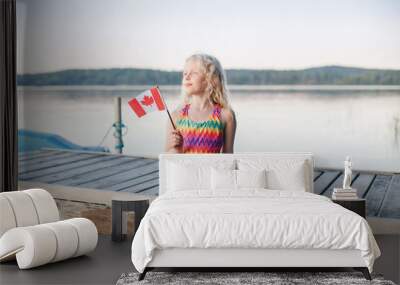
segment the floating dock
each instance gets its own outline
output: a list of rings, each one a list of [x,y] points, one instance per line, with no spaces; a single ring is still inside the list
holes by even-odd
[[[154,196],[158,195],[159,173],[157,158],[152,158],[103,152],[93,152],[77,150],[55,149],[46,148],[39,150],[19,153],[19,181],[30,182],[39,182],[44,184],[61,185],[71,187],[95,189],[99,191],[109,191],[133,193]],[[378,173],[353,170],[352,185],[358,192],[358,196],[367,199],[367,216],[371,217],[394,218],[400,218],[400,173]],[[330,197],[334,187],[341,187],[344,173],[340,170],[316,168],[314,172],[314,193]]]

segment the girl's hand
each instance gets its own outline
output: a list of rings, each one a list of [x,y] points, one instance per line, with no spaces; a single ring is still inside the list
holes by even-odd
[[[182,145],[183,143],[183,138],[179,131],[174,129],[171,130],[169,137],[169,143],[171,146],[172,147],[178,147]]]

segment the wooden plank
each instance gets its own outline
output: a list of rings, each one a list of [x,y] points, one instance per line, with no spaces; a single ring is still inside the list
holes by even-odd
[[[314,173],[313,181],[317,180],[319,177],[319,176],[323,174],[323,173],[324,172],[315,170]]]
[[[368,190],[369,190],[372,183],[376,176],[377,175],[369,174],[359,174],[353,182],[352,181],[351,187],[357,189],[357,193],[358,197],[363,198],[365,198],[366,195]]]
[[[20,162],[19,160],[19,164],[24,164],[31,161],[35,159],[47,157],[49,156],[62,154],[66,153],[65,151],[61,150],[41,150],[40,153],[37,153],[31,156],[28,156],[23,159]]]
[[[138,192],[142,195],[154,196],[158,196],[159,192],[159,187],[158,185],[153,187],[152,187],[148,189],[144,190],[140,192]],[[123,191],[125,192],[129,192],[129,190],[127,191]],[[133,191],[132,193],[134,193]]]
[[[27,160],[20,163],[19,164],[20,170],[21,172],[24,168],[25,167],[35,166],[50,160],[61,159],[65,157],[74,156],[70,154],[72,153],[66,152],[56,152],[52,153],[48,153],[44,156],[34,158],[31,160]],[[74,155],[78,155],[80,154],[76,154]]]
[[[338,177],[341,173],[341,171],[325,171],[318,179],[314,181],[314,193],[317,194],[322,194]]]
[[[83,176],[87,175],[98,170],[108,169],[116,165],[123,165],[142,159],[136,158],[136,159],[122,156],[115,159],[107,160],[99,162],[83,167],[68,170],[40,177],[36,180],[40,182],[49,183],[60,184],[68,186],[71,185],[67,183],[77,182],[74,178],[78,179]]]
[[[107,190],[114,191],[120,191],[136,185],[150,180],[159,179],[159,173],[158,171],[154,171],[156,172],[149,173],[145,175],[140,176],[134,179],[120,183],[107,187]]]
[[[320,194],[330,198],[331,198],[333,190],[333,188],[340,188],[342,187],[343,179],[344,176],[343,173],[338,176],[337,177],[329,187],[324,190],[324,191]]]
[[[118,159],[118,156],[108,156],[96,154],[91,157],[84,160],[80,160],[66,164],[63,164],[49,168],[42,169],[30,172],[25,174],[19,175],[19,180],[32,180],[39,179],[44,176],[49,176],[47,175],[55,174],[69,170],[81,168],[85,170],[87,166],[94,164],[101,163],[108,160]]]
[[[36,168],[34,167],[38,165],[50,161],[54,161],[68,157],[75,156],[79,156],[79,152],[75,154],[71,152],[58,152],[56,153],[49,153],[48,155],[41,157],[35,158],[31,160],[25,161],[24,161],[18,165],[22,172],[25,169],[29,167]]]
[[[130,156],[108,154],[107,156],[97,153],[89,154],[85,152],[81,153],[78,151],[72,152],[53,150],[40,150],[40,151],[21,153],[20,174],[19,179],[34,180],[46,183],[52,183],[65,185],[86,187],[101,190],[105,190],[138,193],[145,195],[159,195],[158,159],[137,158]],[[400,218],[400,175],[393,175],[393,182],[391,175],[368,173],[353,173],[352,187],[357,189],[359,197],[364,197],[367,201],[367,216],[375,216],[393,218]],[[314,180],[314,190],[316,194],[320,194],[330,197],[334,187],[342,187],[343,173],[339,170],[332,170],[316,169],[313,174]],[[29,164],[38,169],[28,169]],[[79,158],[76,161],[74,155]]]
[[[54,156],[44,158],[40,158],[40,161],[36,161],[36,160],[29,163],[30,164],[21,165],[19,173],[22,174],[26,174],[34,171],[43,170],[48,168],[52,168],[58,166],[64,165],[70,163],[86,160],[97,155],[85,154],[79,154],[65,153],[65,154]]]
[[[86,183],[80,184],[81,187],[90,188],[99,188],[104,189],[123,182],[133,180],[147,174],[154,172],[158,172],[158,161],[148,161],[152,163],[140,165],[136,167],[131,168],[126,171],[117,173],[114,175],[100,178]]]
[[[159,183],[158,179],[154,179],[149,181],[127,188],[118,192],[127,192],[144,194],[144,192],[148,193],[150,189],[152,189],[156,187],[158,188],[158,183]]]
[[[23,156],[31,154],[38,153],[44,150],[42,149],[38,149],[34,150],[24,151],[19,150],[18,155],[19,156],[23,157]]]
[[[18,155],[18,159],[21,160],[31,157],[35,155],[40,154],[46,151],[44,150],[40,149],[38,150],[30,151],[20,152],[19,150]]]
[[[25,152],[20,151],[18,152],[18,156],[19,160],[25,159],[27,158],[34,157],[34,156],[43,154],[47,152],[47,150],[43,149],[36,149],[38,150],[28,151],[23,151]]]
[[[19,159],[19,164],[22,164],[28,161],[42,157],[50,156],[53,155],[61,153],[63,153],[62,151],[50,150],[40,150],[40,153],[33,154],[30,156],[23,157],[22,159]]]
[[[154,178],[156,179],[150,179],[146,181],[141,182],[135,185],[119,190],[118,192],[122,192],[139,193],[143,193],[141,192],[146,191],[149,189],[157,186],[158,188],[158,178]]]
[[[392,179],[392,175],[377,175],[372,184],[369,191],[367,193],[365,199],[366,197],[366,204],[367,216],[371,216],[373,217],[378,216],[383,200],[390,185]]]
[[[342,188],[343,186],[344,173],[341,173],[333,183],[322,193],[321,194],[325,196],[330,198],[332,197],[333,189],[336,188]],[[354,175],[352,175],[352,180],[351,184],[358,178],[359,174],[360,173],[354,173]]]
[[[116,161],[120,161],[120,163],[111,165],[104,166],[104,163],[101,167],[94,170],[88,171],[84,173],[80,173],[68,178],[63,178],[56,181],[56,184],[59,184],[71,186],[80,186],[86,183],[112,176],[119,173],[131,170],[133,168],[138,167],[145,164],[154,163],[154,160],[144,159],[127,159],[122,157]]]
[[[398,175],[393,175],[391,182],[382,203],[382,206],[379,212],[379,217],[396,218],[400,218],[400,174],[396,174]]]

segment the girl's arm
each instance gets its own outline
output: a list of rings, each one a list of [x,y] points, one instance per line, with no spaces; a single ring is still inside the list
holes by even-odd
[[[224,144],[222,149],[222,153],[233,153],[234,142],[236,130],[236,119],[234,111],[230,109],[226,109],[228,110],[223,110],[222,115],[223,120],[225,121],[224,134]]]
[[[166,134],[165,147],[165,151],[169,153],[180,153],[183,151],[182,150],[181,146],[174,146],[173,143],[174,143],[173,134],[174,129],[168,117],[166,128]],[[176,110],[171,113],[171,117],[174,122],[174,124],[176,124],[176,120],[178,115],[178,111]]]

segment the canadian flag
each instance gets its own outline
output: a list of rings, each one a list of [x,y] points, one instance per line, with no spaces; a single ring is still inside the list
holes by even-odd
[[[139,118],[147,114],[148,113],[159,110],[160,111],[165,109],[165,105],[161,97],[161,95],[157,87],[154,87],[141,93],[134,98],[129,101],[128,102],[128,103],[135,113]]]

